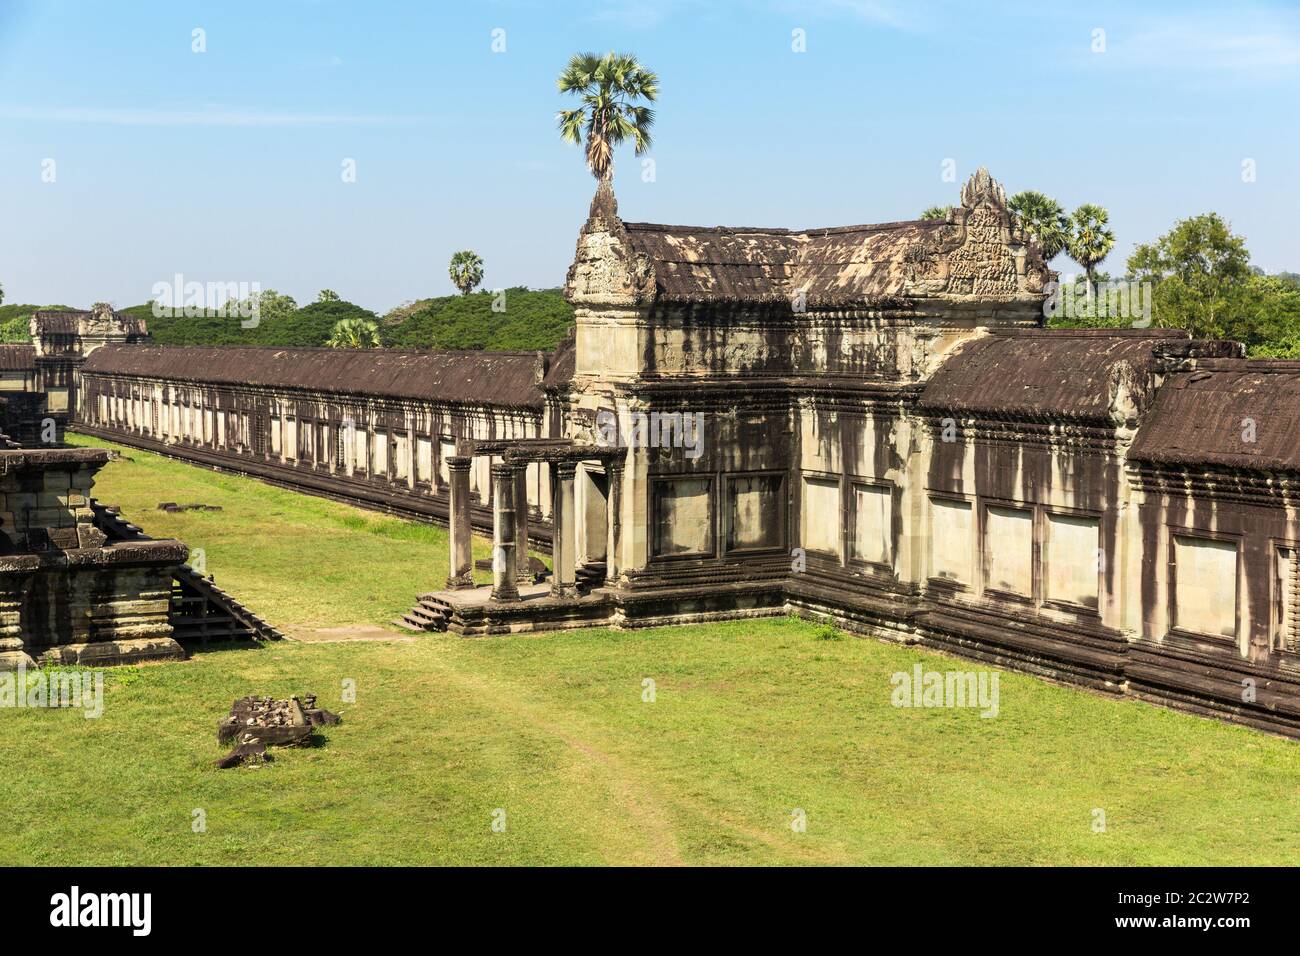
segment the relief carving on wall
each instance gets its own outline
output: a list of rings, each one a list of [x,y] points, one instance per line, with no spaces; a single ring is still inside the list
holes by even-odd
[[[654,299],[655,278],[651,262],[644,253],[631,253],[625,230],[617,215],[617,204],[608,182],[602,181],[592,202],[588,220],[581,230],[574,260],[568,271],[566,281],[566,298],[572,303],[619,305],[646,305]]]
[[[918,295],[940,295],[954,298],[1011,296],[1042,293],[1050,274],[1040,257],[1030,254],[1027,235],[1013,220],[1007,208],[1004,188],[982,167],[963,186],[961,194],[962,205],[950,210],[946,223],[910,248],[902,256],[910,293]]]

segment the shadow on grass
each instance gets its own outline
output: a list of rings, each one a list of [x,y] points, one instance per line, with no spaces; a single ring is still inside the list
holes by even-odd
[[[212,654],[223,654],[233,651],[265,651],[272,642],[266,641],[238,640],[231,641],[213,641],[207,644],[196,643],[182,644],[188,659],[197,659]]]

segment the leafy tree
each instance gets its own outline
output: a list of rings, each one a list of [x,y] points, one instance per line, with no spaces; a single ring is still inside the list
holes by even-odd
[[[1267,276],[1251,275],[1238,287],[1228,294],[1226,309],[1218,314],[1218,328],[1212,331],[1215,336],[1244,342],[1251,357],[1300,358],[1300,288],[1279,275]]]
[[[1030,189],[1013,195],[1008,203],[1008,208],[1030,235],[1035,239],[1041,250],[1044,261],[1049,262],[1066,248],[1070,236],[1071,222],[1058,202],[1044,194]]]
[[[27,316],[18,316],[0,323],[0,343],[25,343],[31,341]]]
[[[1087,294],[1090,303],[1095,285],[1094,280],[1096,268],[1112,250],[1115,242],[1114,233],[1108,227],[1108,211],[1097,204],[1083,204],[1076,209],[1070,219],[1071,231],[1066,244],[1067,255],[1085,270],[1087,281]]]
[[[953,208],[951,205],[943,206],[936,205],[929,207],[922,212],[920,216],[920,220],[945,220],[950,212]]]
[[[334,327],[328,345],[334,348],[376,348],[380,346],[379,330],[376,322],[360,318],[341,319]]]
[[[510,308],[503,312],[493,312],[491,294],[452,295],[418,301],[390,312],[383,320],[384,342],[391,347],[510,350],[550,350],[560,343],[574,326],[574,311],[559,289],[531,290],[524,288],[507,289]]]
[[[341,301],[339,295],[334,291],[330,289],[323,289],[318,292],[317,302],[332,302]]]
[[[242,314],[256,310],[259,323],[280,320],[292,314],[298,307],[296,302],[291,296],[279,293],[273,289],[269,288],[251,294],[245,299],[237,302],[233,299],[226,304],[228,315]],[[238,313],[234,311],[237,307],[242,310]]]
[[[326,345],[340,320],[356,318],[377,322],[375,314],[348,301],[315,302],[284,314],[274,314],[272,321],[267,321],[265,312],[256,327],[244,328],[239,315],[186,317],[182,315],[154,318],[149,304],[127,308],[122,311],[145,319],[155,342],[162,345],[256,345],[301,347]]]
[[[633,55],[611,52],[602,57],[589,53],[575,54],[558,78],[557,85],[560,92],[581,97],[582,106],[571,110],[561,110],[556,115],[562,139],[578,146],[586,139],[586,162],[593,176],[600,181],[610,181],[613,173],[613,148],[630,138],[635,141],[635,155],[641,155],[650,148],[654,110],[637,101],[654,102],[658,94],[658,76],[644,68]]]
[[[1153,282],[1154,310],[1160,325],[1187,329],[1193,336],[1224,335],[1250,311],[1249,294],[1274,296],[1282,292],[1287,283],[1280,279],[1271,284],[1256,284],[1252,291],[1247,288],[1252,278],[1244,237],[1233,235],[1229,225],[1217,214],[1212,212],[1177,221],[1170,231],[1152,243],[1138,246],[1128,260],[1128,271],[1135,280]]]
[[[462,295],[467,295],[480,284],[483,278],[483,259],[471,250],[462,250],[454,254],[450,259],[449,273],[451,281],[460,291]]]

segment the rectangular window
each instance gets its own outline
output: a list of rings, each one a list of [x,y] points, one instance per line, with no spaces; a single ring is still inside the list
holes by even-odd
[[[1174,535],[1174,626],[1179,630],[1211,636],[1233,638],[1236,634],[1237,602],[1237,545],[1235,541],[1213,539],[1182,535]]]
[[[396,478],[400,480],[406,480],[410,472],[410,453],[408,436],[404,434],[394,435],[394,469]]]
[[[853,483],[853,534],[850,540],[850,557],[855,560],[872,563],[887,564],[891,561],[892,497],[890,487]]]
[[[287,417],[284,421],[284,429],[283,446],[286,458],[291,461],[296,460],[298,455],[298,424],[296,419]]]
[[[1295,548],[1278,548],[1276,556],[1277,578],[1275,587],[1277,606],[1275,617],[1277,628],[1276,648],[1293,652],[1300,651],[1300,555]]]
[[[315,438],[315,428],[314,423],[304,420],[301,424],[301,451],[299,456],[302,460],[310,462],[314,460]]]
[[[1095,610],[1098,606],[1099,578],[1101,564],[1099,553],[1099,518],[1048,513],[1046,517],[1046,566],[1044,570],[1045,600],[1081,605]]]
[[[354,472],[360,474],[365,474],[368,460],[368,434],[364,427],[356,426],[354,433],[355,443]]]
[[[282,437],[281,420],[277,417],[273,416],[270,421],[271,441],[271,451],[274,456],[280,455],[282,445],[281,441]]]
[[[785,548],[785,513],[782,476],[777,475],[734,476],[727,481],[728,505],[727,550]]]
[[[416,445],[416,477],[418,482],[427,484],[431,482],[433,462],[432,443],[431,438],[417,436]]]
[[[386,431],[376,430],[373,435],[372,446],[371,475],[386,475],[388,471],[388,439]]]
[[[986,525],[984,535],[984,548],[987,588],[1027,596],[1033,596],[1033,511],[1024,509],[989,506],[986,510]]]
[[[453,441],[444,441],[439,442],[439,451],[438,472],[439,482],[441,486],[446,487],[449,482],[449,475],[447,459],[455,455],[456,451],[456,443]]]
[[[706,478],[657,480],[652,484],[656,519],[655,528],[655,556],[692,555],[712,556],[713,550],[711,497],[712,481]]]
[[[931,502],[931,577],[940,578],[970,584],[973,578],[971,558],[972,544],[972,505],[967,502],[932,497]]]
[[[803,486],[802,519],[802,542],[805,549],[832,553],[838,557],[840,553],[841,506],[839,483],[836,479],[805,478]]]

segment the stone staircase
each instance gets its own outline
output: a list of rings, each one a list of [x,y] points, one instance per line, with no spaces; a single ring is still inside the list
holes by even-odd
[[[606,566],[603,561],[578,565],[575,570],[575,582],[580,594],[587,594],[594,588],[603,587],[606,576]]]
[[[281,640],[284,635],[217,585],[211,575],[203,575],[186,564],[177,564],[173,570],[172,591],[168,617],[173,629],[173,639],[185,646],[205,646],[211,642]],[[91,499],[90,504],[95,516],[95,524],[112,541],[149,540],[141,528],[123,517],[119,508]]]
[[[451,607],[433,593],[418,595],[416,604],[401,617],[393,620],[392,624],[407,630],[421,632],[446,632],[451,614]]]
[[[280,640],[285,636],[214,583],[213,577],[202,575],[189,566],[182,564],[174,569],[172,595],[169,615],[175,641],[187,646],[196,643],[203,647],[212,642]]]

